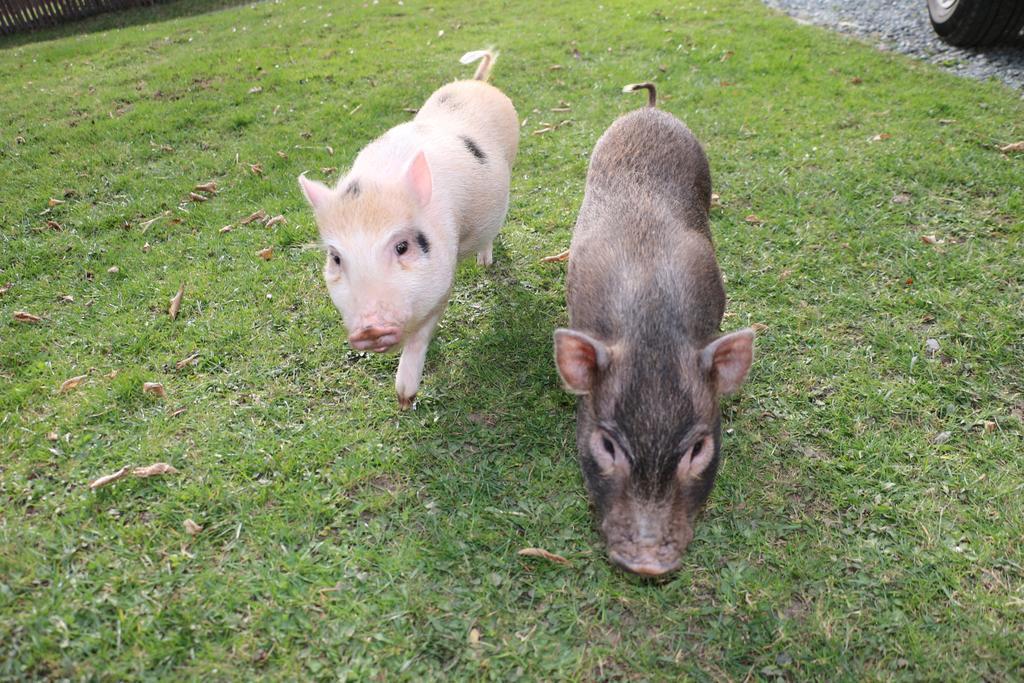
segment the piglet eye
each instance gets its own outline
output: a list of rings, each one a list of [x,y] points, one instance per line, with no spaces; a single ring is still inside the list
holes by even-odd
[[[615,451],[613,443],[606,437],[602,437],[602,444],[606,452],[614,457]]]
[[[691,458],[695,458],[701,453],[704,443],[704,439],[700,439],[692,448],[691,453]]]
[[[341,261],[340,256],[336,254],[332,254],[331,257],[335,265],[339,266],[341,265]]]
[[[395,245],[395,250],[398,255],[402,255],[406,253],[409,246],[407,241],[404,240]]]

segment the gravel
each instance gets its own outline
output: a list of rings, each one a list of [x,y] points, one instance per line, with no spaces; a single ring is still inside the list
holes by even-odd
[[[911,55],[940,66],[958,75],[983,80],[995,77],[1024,95],[1024,48],[1009,46],[980,49],[965,49],[953,47],[941,41],[932,28],[929,20],[926,0],[764,0],[765,4],[788,14],[798,21],[827,27],[839,32],[866,38],[885,49]]]

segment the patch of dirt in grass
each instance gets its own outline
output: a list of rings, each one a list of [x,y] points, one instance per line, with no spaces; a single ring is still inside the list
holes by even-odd
[[[397,479],[389,475],[377,475],[365,483],[374,488],[386,491],[389,493],[394,494],[404,489],[404,484]]]
[[[811,603],[800,596],[796,596],[790,603],[780,610],[778,618],[793,621],[803,621],[811,610]]]
[[[469,421],[480,426],[493,427],[498,423],[498,417],[492,414],[482,413],[471,413],[467,416]]]
[[[812,460],[827,461],[832,459],[832,455],[824,450],[808,444],[797,444],[794,450],[806,458]]]
[[[190,89],[190,91],[201,90],[206,90],[212,88],[215,81],[215,79],[207,77],[192,78]]]
[[[120,99],[114,100],[114,108],[111,112],[111,117],[120,117],[129,112],[132,108],[132,103],[126,100]]]
[[[617,658],[608,658],[598,657],[588,673],[582,679],[592,681],[624,681],[645,680],[647,677],[634,671],[632,666],[628,662],[624,662]]]

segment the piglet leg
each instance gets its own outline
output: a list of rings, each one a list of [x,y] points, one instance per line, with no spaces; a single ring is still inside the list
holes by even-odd
[[[483,249],[477,253],[477,263],[482,266],[490,266],[493,262],[492,249],[493,251],[493,242],[491,242]]]
[[[399,404],[402,410],[406,410],[412,407],[420,384],[427,350],[440,316],[435,316],[423,324],[416,332],[411,335],[405,344],[400,359],[396,379],[396,390]]]

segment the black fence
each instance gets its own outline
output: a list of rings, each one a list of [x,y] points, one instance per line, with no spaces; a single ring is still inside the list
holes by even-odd
[[[65,23],[104,12],[142,6],[155,5],[159,0],[0,0],[0,35],[18,33]]]

